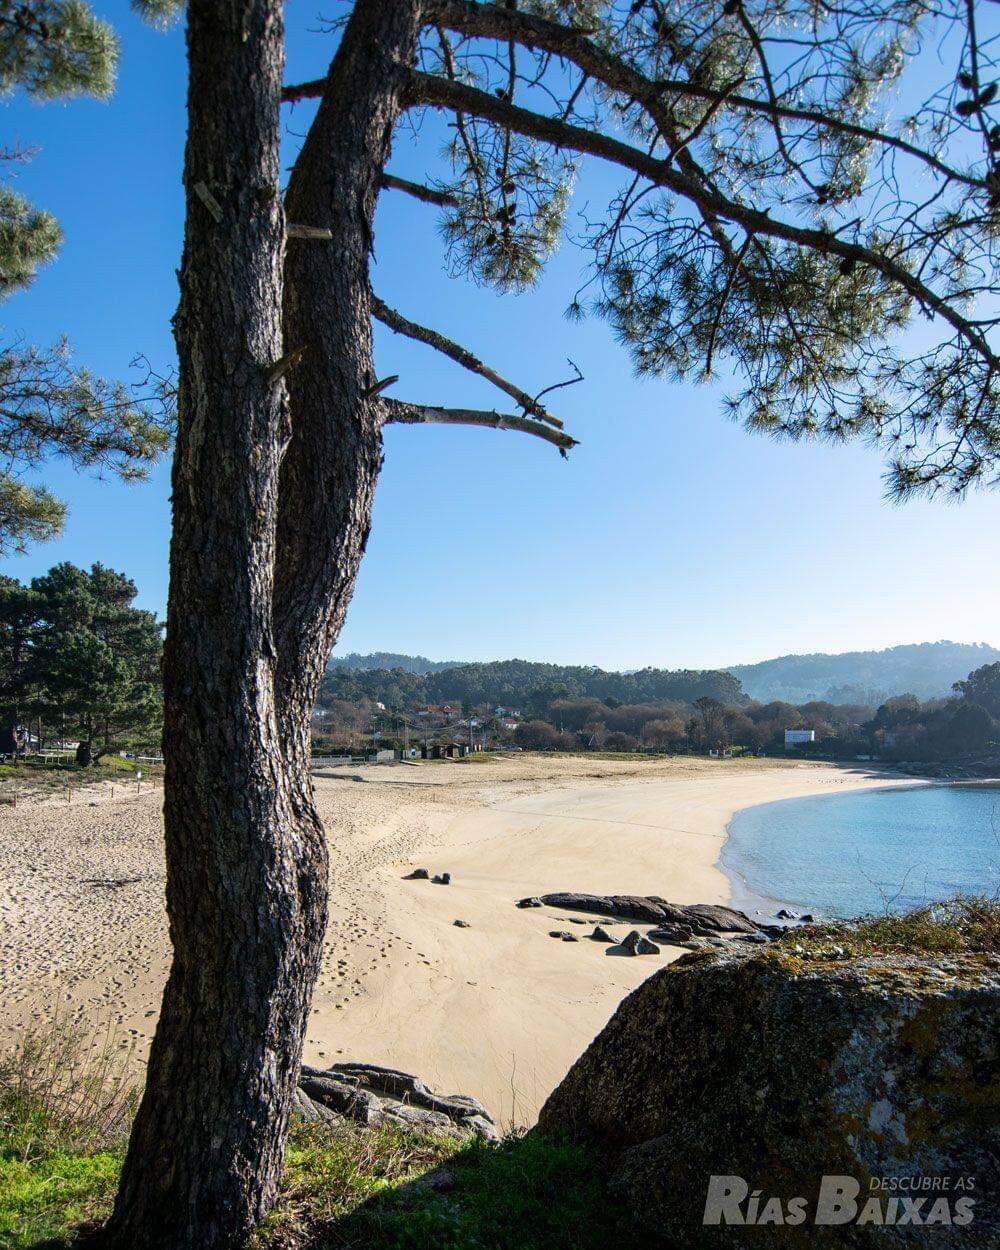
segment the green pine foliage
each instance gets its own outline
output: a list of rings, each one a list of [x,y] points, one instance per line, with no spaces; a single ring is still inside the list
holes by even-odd
[[[19,87],[37,99],[57,99],[82,94],[105,97],[113,90],[119,43],[111,27],[96,17],[89,5],[76,0],[0,0],[0,92],[7,94]]]
[[[13,547],[23,551],[30,542],[42,542],[57,536],[62,530],[66,514],[65,505],[43,486],[25,484],[10,474],[0,474],[0,553],[3,549],[2,540],[5,536]]]
[[[146,20],[154,24],[163,26],[168,24],[184,9],[184,0],[133,0],[132,6],[135,11]]]
[[[159,737],[163,709],[159,667],[162,648],[161,627],[154,614],[135,607],[136,585],[127,577],[97,563],[88,571],[64,562],[25,586],[11,578],[0,579],[0,715],[6,724],[29,725],[49,736],[80,740],[85,764],[131,739],[154,744]]]
[[[0,501],[0,556],[59,534],[67,509],[44,485],[23,480],[26,474],[38,471],[50,455],[61,455],[76,467],[108,471],[125,479],[140,478],[168,445],[173,403],[169,388],[156,380],[139,396],[120,384],[107,381],[74,364],[68,344],[62,340],[46,350],[8,338],[0,343]],[[113,30],[79,0],[0,0],[0,95],[20,89],[39,101],[86,95],[105,98],[113,89],[119,47]],[[63,239],[57,220],[0,181],[0,302],[29,285],[40,267],[53,260]],[[25,154],[16,150],[0,151],[0,165],[9,171]],[[165,19],[171,4],[141,5],[152,18]]]
[[[51,214],[36,208],[9,187],[0,185],[0,300],[29,284],[39,267],[53,259],[62,241],[62,233],[57,221]]]
[[[638,173],[627,157],[609,202],[582,205],[575,234],[589,254],[588,273],[566,311],[573,319],[592,312],[608,321],[641,374],[685,381],[726,378],[725,411],[751,429],[776,437],[873,440],[886,450],[888,491],[895,496],[1000,483],[1000,359],[992,342],[1000,322],[995,299],[996,248],[1000,233],[1000,61],[988,7],[879,0],[870,5],[806,0],[520,0],[521,39],[464,36],[462,24],[426,31],[420,68],[490,97],[455,115],[446,154],[450,169],[434,186],[447,195],[442,224],[452,270],[507,291],[534,283],[563,233],[576,152],[593,151],[579,136],[597,133],[659,163],[665,174]],[[547,135],[563,124],[565,140],[535,140],[523,114],[504,125],[506,103],[543,117]],[[537,38],[524,28],[537,19],[556,25]]]

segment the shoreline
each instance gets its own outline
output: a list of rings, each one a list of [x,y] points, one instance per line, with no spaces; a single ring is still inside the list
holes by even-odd
[[[717,865],[731,883],[728,904],[752,917],[774,922],[778,909],[801,909],[822,919],[822,910],[815,901],[785,898],[756,890],[751,885],[737,862],[724,862],[732,844],[731,826],[738,817],[755,808],[817,796],[813,792],[772,799],[759,803],[747,804],[736,809],[728,819]],[[914,787],[964,783],[960,782],[940,782],[930,779],[887,776],[884,780],[851,788],[857,790],[906,790]]]
[[[741,808],[730,821],[718,864],[732,882],[731,904],[753,917],[774,918],[777,909],[808,913],[820,920],[852,919],[876,914],[902,899],[903,909],[958,894],[990,891],[978,878],[944,880],[942,860],[934,858],[933,846],[911,846],[911,838],[927,821],[934,822],[919,805],[914,813],[905,801],[892,809],[910,820],[907,829],[893,831],[892,854],[895,865],[907,852],[917,857],[901,876],[888,861],[881,862],[882,878],[868,883],[877,889],[879,898],[858,893],[857,884],[839,871],[828,853],[835,846],[838,854],[878,853],[887,843],[861,819],[848,828],[837,823],[848,809],[836,807],[820,817],[807,803],[793,815],[782,811],[786,798]],[[1000,778],[963,778],[889,777],[884,783],[863,788],[882,795],[936,791],[1000,791]],[[825,835],[829,840],[806,860],[797,853],[803,841]],[[917,894],[904,892],[908,880],[922,868],[931,874]],[[866,830],[860,846],[850,842],[855,828]],[[761,814],[740,826],[740,820],[756,812]],[[765,817],[761,808],[776,809]],[[790,892],[780,893],[782,882]],[[798,796],[806,800],[820,795]]]
[[[595,775],[592,767],[575,776],[548,776],[521,795],[491,794],[449,823],[430,847],[420,847],[382,876],[383,896],[408,956],[399,963],[389,951],[367,972],[359,999],[338,1008],[321,985],[314,1003],[315,1033],[337,1038],[332,1056],[313,1035],[306,1047],[306,1063],[361,1057],[419,1072],[430,1083],[475,1094],[506,1124],[532,1123],[543,1100],[632,989],[684,950],[665,945],[659,958],[607,959],[604,946],[587,941],[594,917],[575,928],[581,940],[566,944],[549,938],[550,931],[574,930],[572,914],[552,908],[517,910],[516,899],[553,892],[658,894],[676,903],[728,902],[733,887],[719,861],[735,811],[779,799],[886,786],[895,780],[871,768],[756,761],[675,761]],[[402,879],[414,866],[453,873],[451,887]],[[410,1022],[400,1027],[392,1010],[407,1005]],[[610,930],[617,939],[636,926],[618,921]],[[386,1034],[372,1038],[375,1022]],[[455,929],[455,918],[471,927]]]
[[[528,756],[478,762],[320,772],[315,784],[331,850],[331,914],[303,1059],[318,1066],[349,1058],[411,1070],[442,1093],[457,1090],[480,1097],[504,1125],[531,1123],[545,1097],[630,991],[681,950],[665,946],[660,957],[606,959],[604,946],[586,940],[594,918],[585,925],[552,908],[516,909],[517,898],[557,891],[657,894],[679,903],[726,902],[731,883],[718,861],[735,811],[778,799],[888,785],[895,780],[873,769],[780,761],[710,761],[689,757],[629,762],[571,757]],[[169,961],[163,899],[162,829],[158,794],[92,806],[23,806],[0,815],[0,1043],[55,1015],[95,1028],[107,1022],[123,1048],[132,1045],[141,1063],[151,1036]],[[451,886],[404,879],[414,866],[452,874]],[[556,928],[580,934],[577,942],[558,942],[547,935]],[[611,928],[617,938],[635,926],[618,923]]]

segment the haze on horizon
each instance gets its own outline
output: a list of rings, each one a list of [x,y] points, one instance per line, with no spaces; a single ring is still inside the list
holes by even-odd
[[[538,656],[525,654],[445,656],[430,655],[400,647],[348,647],[337,643],[330,660],[341,659],[349,655],[395,654],[424,659],[437,663],[453,663],[457,665],[512,660],[561,665],[593,666],[607,671],[632,672],[647,668],[678,670],[728,669],[798,656],[817,655],[832,657],[856,653],[876,653],[902,646],[933,644],[941,642],[975,646],[985,646],[997,649],[997,644],[989,639],[971,639],[952,638],[912,640],[889,644],[885,647],[853,647],[835,651],[804,651],[761,654],[753,657],[710,664],[695,662],[664,662],[621,666],[600,664],[591,660],[570,660],[555,656]]]

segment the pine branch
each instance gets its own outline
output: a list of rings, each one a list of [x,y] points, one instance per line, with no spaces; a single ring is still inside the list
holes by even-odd
[[[308,81],[300,84],[287,85],[282,89],[281,98],[282,103],[294,103],[304,99],[318,98],[322,97],[328,84],[328,78],[322,78]]]
[[[574,446],[578,441],[562,431],[552,429],[538,421],[523,416],[499,413],[495,411],[460,408],[449,408],[412,403],[398,400],[384,400],[384,424],[436,424],[459,425],[518,431],[535,436],[556,446],[564,456]]]
[[[439,332],[409,320],[373,294],[371,298],[371,311],[375,318],[394,331],[416,341],[422,342],[445,355],[469,371],[483,377],[517,401],[526,413],[558,429],[563,429],[563,423],[551,414],[530,395],[503,377],[468,350]]]
[[[875,270],[907,292],[924,310],[937,313],[957,331],[961,338],[994,368],[1000,370],[1000,361],[974,324],[905,267],[888,256],[863,245],[842,239],[830,231],[801,226],[772,217],[769,212],[748,206],[674,168],[669,160],[660,159],[600,132],[579,127],[550,116],[535,113],[468,85],[416,71],[411,74],[407,102],[412,106],[425,105],[473,115],[553,145],[608,160],[678,194],[706,213],[738,224],[751,234],[778,239]]]
[[[385,189],[391,189],[400,191],[420,201],[439,207],[457,207],[461,204],[459,197],[447,191],[429,187],[388,173],[383,173],[381,180],[381,186]]]
[[[665,95],[672,94],[715,101],[720,92],[682,79],[652,80],[601,47],[580,31],[529,13],[492,4],[469,3],[465,0],[433,0],[424,7],[426,20],[469,36],[512,40],[525,47],[565,58],[596,80],[653,111]],[[959,172],[927,151],[899,137],[868,127],[838,119],[824,112],[785,105],[775,98],[763,99],[727,94],[725,104],[774,117],[812,122],[834,132],[850,135],[896,149],[922,162],[949,179],[974,187],[981,187],[983,181]]]

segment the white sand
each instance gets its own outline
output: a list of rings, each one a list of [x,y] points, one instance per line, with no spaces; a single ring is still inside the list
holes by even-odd
[[[656,894],[681,903],[726,901],[730,884],[716,865],[729,819],[741,808],[778,799],[885,784],[885,778],[862,770],[780,762],[687,760],[626,762],[523,756],[494,761],[369,768],[319,777],[316,790],[331,844],[331,922],[306,1048],[307,1063],[349,1058],[385,1063],[417,1072],[433,1086],[478,1095],[504,1123],[530,1123],[541,1102],[627,993],[677,951],[667,947],[661,957],[613,958],[585,937],[594,923],[575,925],[551,909],[516,909],[516,898],[558,890]],[[25,804],[0,811],[0,1030],[5,1038],[52,1014],[110,1027],[142,1057],[151,1035],[169,959],[164,909],[160,794],[94,805]],[[401,879],[415,865],[453,873],[450,887]],[[582,941],[567,944],[547,937],[550,928],[571,929]]]

